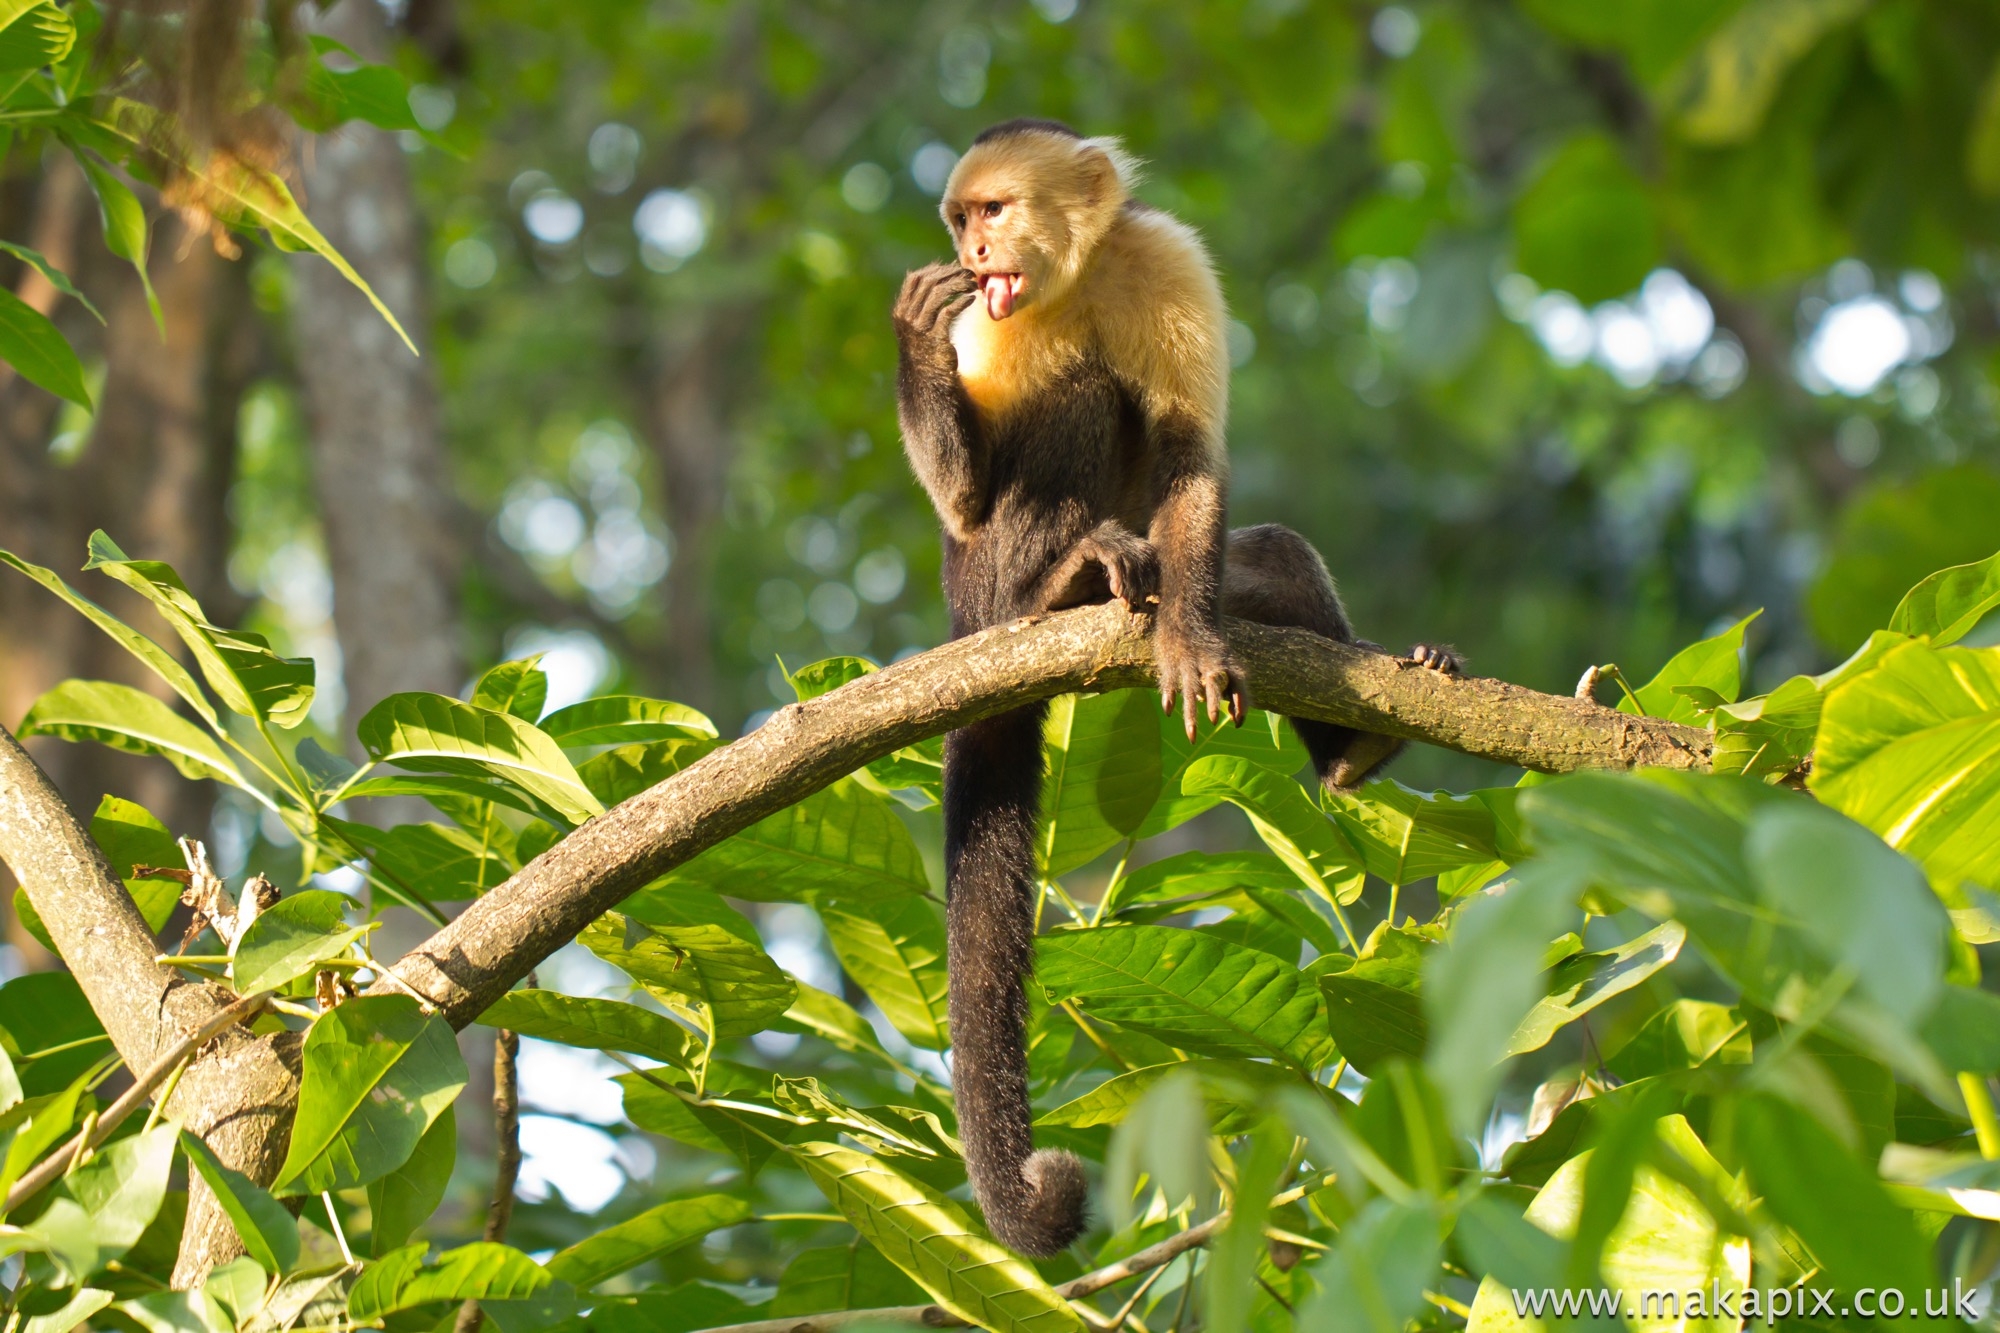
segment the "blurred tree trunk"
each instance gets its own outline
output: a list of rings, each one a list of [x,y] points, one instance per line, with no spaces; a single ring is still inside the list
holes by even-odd
[[[408,689],[455,694],[463,683],[458,590],[460,555],[452,536],[450,474],[440,433],[436,391],[426,362],[413,355],[364,297],[319,257],[301,253],[294,261],[296,354],[308,416],[319,507],[327,535],[336,630],[343,655],[348,725],[383,696]],[[391,135],[358,122],[304,143],[301,174],[309,215],[419,340],[426,326],[422,236],[403,150]],[[371,62],[387,58],[388,36],[381,8],[370,0],[344,0],[319,26]]]
[[[20,282],[20,295],[55,316],[86,359],[107,368],[94,419],[52,451],[64,406],[51,395],[15,377],[0,388],[0,545],[57,572],[155,638],[177,649],[172,633],[140,599],[98,576],[79,575],[90,531],[101,527],[131,554],[172,562],[217,623],[232,624],[245,607],[225,575],[232,536],[225,503],[235,473],[238,408],[259,363],[260,334],[243,264],[226,261],[169,215],[160,218],[151,267],[165,317],[165,337],[155,326],[135,273],[102,249],[95,200],[72,162],[54,156],[33,189],[23,231],[102,308],[108,324],[101,327],[73,302],[61,302],[38,276]],[[170,698],[169,692],[109,639],[40,587],[9,571],[0,578],[0,720],[13,727],[39,694],[67,677],[112,679]],[[213,788],[181,779],[162,761],[118,754],[101,747],[36,741],[31,746],[72,807],[86,820],[107,791],[141,802],[178,833],[206,836]]]
[[[673,538],[673,556],[666,581],[667,611],[666,656],[672,676],[668,688],[674,698],[710,712],[718,707],[710,592],[716,530],[725,496],[727,439],[720,402],[720,373],[730,336],[728,317],[705,312],[680,318],[660,337],[641,416],[647,442],[660,468],[665,513]]]

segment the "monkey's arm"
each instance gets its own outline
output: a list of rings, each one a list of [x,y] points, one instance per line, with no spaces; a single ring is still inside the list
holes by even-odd
[[[1170,708],[1175,694],[1181,694],[1187,733],[1192,741],[1201,703],[1213,722],[1225,710],[1240,725],[1247,704],[1243,677],[1230,658],[1219,627],[1221,580],[1226,536],[1226,485],[1219,454],[1204,424],[1188,411],[1171,411],[1151,424],[1157,503],[1147,536],[1158,554],[1161,589],[1155,636],[1156,656],[1163,706]]]
[[[957,354],[950,341],[951,322],[971,303],[975,289],[973,275],[954,264],[938,263],[912,272],[906,278],[891,314],[899,341],[898,416],[905,447],[913,467],[946,525],[969,524],[985,506],[988,471],[976,414],[959,380]]]

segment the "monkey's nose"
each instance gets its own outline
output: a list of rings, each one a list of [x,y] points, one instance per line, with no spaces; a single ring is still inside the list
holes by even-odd
[[[982,260],[986,259],[989,254],[989,246],[985,244],[981,244],[976,251],[976,257]]]

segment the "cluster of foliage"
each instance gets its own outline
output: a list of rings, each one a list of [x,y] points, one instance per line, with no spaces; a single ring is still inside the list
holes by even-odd
[[[672,702],[607,696],[543,715],[546,682],[531,660],[489,670],[471,696],[393,695],[358,723],[365,767],[281,738],[310,705],[311,667],[211,624],[169,567],[126,557],[100,536],[89,565],[143,595],[171,624],[204,680],[45,570],[1,554],[123,643],[189,706],[196,722],[129,686],[70,680],[36,702],[21,731],[164,757],[190,777],[233,785],[281,818],[300,843],[300,886],[170,961],[247,994],[275,994],[261,1026],[308,1025],[298,1117],[277,1179],[251,1182],[158,1115],[88,1154],[60,1146],[116,1063],[72,982],[36,975],[0,987],[6,1185],[54,1148],[74,1155],[60,1181],[4,1218],[10,1326],[47,1333],[91,1325],[179,1333],[360,1326],[442,1328],[474,1297],[498,1328],[676,1332],[756,1317],[744,1287],[717,1284],[696,1240],[756,1223],[795,1247],[764,1313],[790,1315],[931,1301],[993,1330],[1111,1327],[1054,1286],[1229,1212],[1212,1240],[1097,1298],[1142,1328],[1397,1330],[1527,1324],[1509,1290],[1595,1286],[1724,1294],[1785,1287],[1929,1289],[1991,1276],[2000,1140],[1989,1081],[2000,1069],[2000,998],[1981,988],[1977,945],[1999,940],[2000,647],[2000,557],[1934,574],[1840,669],[1739,700],[1742,626],[1686,649],[1620,707],[1714,725],[1719,773],[1586,773],[1451,796],[1379,780],[1348,796],[1301,785],[1302,748],[1276,717],[1185,738],[1144,691],[1061,698],[1050,714],[1031,1063],[1040,1137],[1101,1164],[1099,1224],[1069,1255],[1029,1264],[987,1239],[965,1194],[948,1088],[894,1049],[948,1050],[940,896],[910,829],[936,817],[937,742],[890,754],[677,868],[589,926],[578,942],[630,980],[626,999],[515,989],[482,1022],[616,1057],[629,1122],[709,1164],[705,1179],[543,1258],[491,1241],[436,1252],[421,1229],[445,1195],[466,1071],[447,1026],[406,996],[355,996],[344,980],[379,970],[350,898],[304,885],[311,874],[353,864],[386,900],[433,905],[479,894],[601,810],[676,772],[720,744],[705,717]],[[182,849],[142,808],[109,797],[92,831],[156,929],[174,904]],[[248,1251],[191,1293],[165,1289],[181,1219],[168,1186],[177,1153],[217,1193]],[[809,905],[847,976],[883,1023],[781,969],[735,902]],[[1480,1145],[1541,1051],[1577,1025],[1588,1060],[1536,1089],[1526,1136],[1497,1158]],[[1146,858],[1147,841],[1224,802],[1242,809],[1265,851]],[[746,1040],[766,1030],[799,1034],[832,1053],[808,1076],[760,1064]],[[387,795],[424,797],[449,821],[376,828],[337,812]],[[835,658],[793,675],[801,698],[828,692],[872,667]],[[296,1203],[338,1240],[338,1253],[304,1243]]]

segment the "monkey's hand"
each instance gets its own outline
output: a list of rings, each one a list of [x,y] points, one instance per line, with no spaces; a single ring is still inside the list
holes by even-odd
[[[956,369],[956,356],[949,339],[952,321],[973,302],[976,292],[976,276],[954,263],[942,261],[908,273],[891,312],[899,342],[907,353],[927,359],[940,360]]]
[[[1131,610],[1146,610],[1148,601],[1159,593],[1160,577],[1158,553],[1151,543],[1114,520],[1107,520],[1078,544],[1080,559],[1100,565],[1105,584],[1111,595],[1121,601]]]
[[[1242,725],[1247,707],[1247,693],[1242,674],[1230,658],[1220,634],[1212,628],[1178,625],[1166,615],[1160,616],[1155,631],[1155,652],[1163,709],[1171,712],[1175,694],[1181,695],[1186,733],[1191,742],[1196,738],[1198,715],[1203,702],[1210,722],[1217,722],[1226,713],[1235,724]]]

